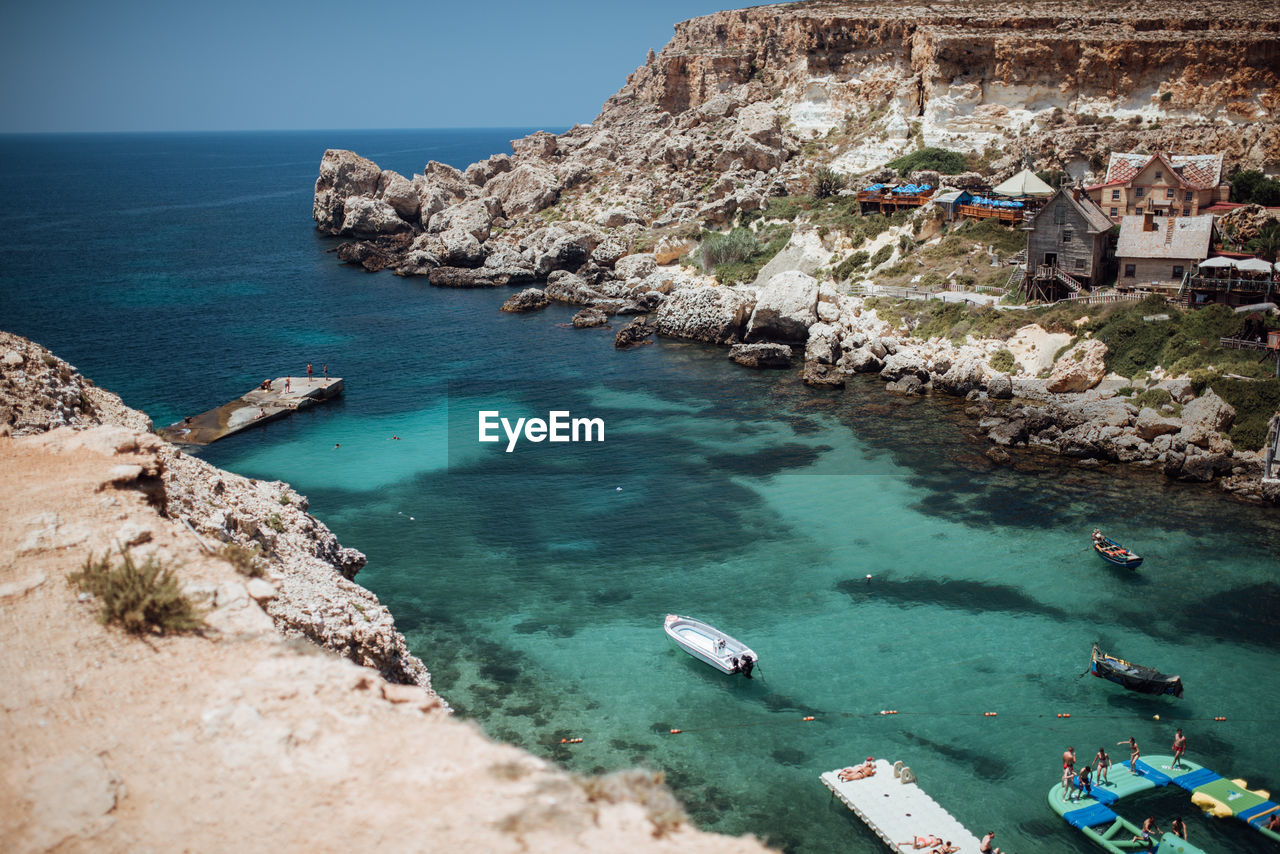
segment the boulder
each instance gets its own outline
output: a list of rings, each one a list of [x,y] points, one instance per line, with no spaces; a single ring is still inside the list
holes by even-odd
[[[990,399],[1011,399],[1013,395],[1013,386],[1012,381],[1009,375],[1001,372],[997,373],[987,380],[987,394]]]
[[[830,323],[815,323],[809,330],[809,335],[805,350],[805,361],[815,361],[823,364],[834,365],[840,360],[843,354],[840,345],[840,327]]]
[[[779,115],[770,102],[762,101],[748,105],[739,111],[737,117],[737,130],[739,134],[765,146],[776,148],[781,145],[781,123]]]
[[[715,168],[721,172],[729,171],[736,167],[756,171],[766,172],[781,165],[786,160],[786,152],[782,149],[761,144],[755,140],[740,133],[734,133],[724,144],[723,149],[714,162]]]
[[[752,303],[746,295],[736,289],[716,286],[683,287],[672,292],[657,310],[655,321],[658,333],[666,336],[719,344],[737,342],[740,338],[744,323],[751,311]]]
[[[748,340],[773,339],[787,341],[806,341],[808,334],[808,328],[817,321],[818,281],[811,276],[795,270],[777,274],[769,279],[763,286],[757,289],[755,307],[748,324],[747,333]]]
[[[542,309],[549,305],[549,300],[542,290],[535,288],[528,288],[510,296],[501,307],[502,311],[517,313],[529,312]]]
[[[604,267],[612,267],[622,258],[627,255],[629,248],[629,242],[621,236],[615,235],[609,235],[603,239],[591,254],[591,260]]]
[[[1159,383],[1158,386],[1167,390],[1175,403],[1184,404],[1192,400],[1195,396],[1194,390],[1190,379],[1184,378],[1178,378],[1174,379],[1168,379]]]
[[[1161,413],[1151,407],[1143,407],[1134,424],[1136,434],[1144,440],[1149,442],[1162,435],[1177,433],[1183,426],[1179,420],[1164,417]]]
[[[563,271],[558,271],[548,278],[544,292],[546,297],[552,301],[575,305],[593,306],[602,301],[608,299],[605,295],[589,285],[584,279],[574,274]]]
[[[480,241],[470,232],[464,229],[450,229],[439,234],[442,254],[440,260],[442,265],[469,268],[480,266],[485,261]]]
[[[839,368],[846,373],[877,373],[883,368],[883,361],[877,357],[868,348],[858,348],[848,352],[839,360]]]
[[[645,215],[625,205],[619,205],[600,211],[594,216],[593,221],[598,225],[609,228],[618,228],[632,224],[638,224],[646,222]]]
[[[434,233],[440,233],[451,230],[460,230],[471,234],[477,241],[482,243],[489,238],[493,220],[502,214],[502,208],[496,200],[488,198],[465,201],[451,206],[432,216],[429,230]]]
[[[1211,389],[1206,389],[1204,394],[1184,405],[1181,415],[1182,425],[1180,434],[1190,444],[1206,447],[1217,434],[1230,428],[1236,415],[1234,408],[1224,401]]]
[[[485,194],[500,201],[502,209],[509,218],[535,213],[555,203],[559,196],[560,184],[554,173],[547,167],[524,163],[505,173],[496,176],[485,185]]]
[[[896,381],[886,383],[886,391],[903,394],[925,394],[925,385],[916,375],[909,374]]]
[[[394,254],[370,241],[359,241],[340,244],[337,248],[336,254],[340,262],[363,267],[366,271],[375,272],[394,266],[397,262]]]
[[[471,164],[463,173],[466,180],[478,187],[482,187],[496,175],[511,171],[513,164],[511,156],[504,153],[500,153],[492,156],[488,159]]]
[[[350,151],[330,149],[324,153],[315,187],[313,205],[313,217],[319,230],[332,235],[340,233],[346,219],[346,200],[353,197],[371,197],[376,193],[382,172],[377,164]]]
[[[658,241],[653,253],[654,258],[657,264],[662,265],[672,264],[696,248],[698,244],[694,238],[675,235],[666,235]]]
[[[1046,387],[1047,391],[1054,393],[1082,392],[1098,385],[1106,374],[1105,357],[1107,350],[1105,343],[1095,339],[1087,339],[1078,343],[1062,355],[1055,364]]]
[[[792,350],[790,346],[782,344],[762,342],[747,344],[736,344],[731,347],[729,353],[729,358],[737,364],[753,368],[785,368],[791,366]]]
[[[657,271],[658,266],[654,255],[647,253],[638,253],[623,257],[614,264],[615,275],[620,279],[626,281],[643,279]]]
[[[615,348],[625,348],[646,342],[656,331],[656,327],[648,322],[646,317],[636,317],[630,323],[619,330],[615,337]]]
[[[889,381],[896,381],[907,375],[914,375],[923,382],[927,382],[930,376],[926,363],[923,357],[917,353],[910,351],[902,351],[886,356],[880,373],[881,377]]]
[[[543,276],[558,270],[577,270],[588,260],[595,249],[603,240],[603,235],[595,226],[578,222],[557,222],[536,231],[520,242],[520,250],[533,265],[537,274]]]
[[[1027,437],[1025,423],[1020,419],[1013,419],[1002,423],[988,430],[988,437],[998,445],[1007,446],[1025,443]]]
[[[595,327],[608,326],[609,316],[606,312],[596,308],[587,307],[580,310],[572,317],[571,323],[576,328],[590,328]]]
[[[511,141],[510,143],[517,159],[548,159],[557,153],[557,140],[556,136],[546,131],[538,131],[525,137]]]
[[[491,242],[483,247],[485,254],[483,269],[493,275],[506,275],[511,284],[519,284],[533,281],[536,277],[533,265],[522,255],[514,249],[508,246],[495,246]]]
[[[983,361],[977,357],[968,357],[949,365],[947,369],[940,375],[934,378],[933,387],[938,390],[958,396],[963,396],[982,386],[984,375]]]
[[[805,366],[800,375],[804,384],[814,387],[835,389],[844,388],[846,383],[844,375],[833,366],[825,365],[815,362],[806,362]]]
[[[421,201],[411,182],[400,174],[390,170],[384,170],[380,175],[378,184],[377,197],[392,207],[399,216],[410,223],[418,223]]]
[[[510,285],[510,281],[508,276],[481,269],[444,266],[432,269],[426,273],[429,282],[434,285],[443,287],[466,288],[493,287]]]
[[[423,174],[414,176],[412,186],[420,201],[420,223],[425,228],[429,227],[432,216],[448,207],[476,197],[477,191],[474,185],[467,181],[463,173],[451,166],[431,160],[426,166]]]
[[[411,224],[402,219],[391,205],[381,200],[363,196],[349,196],[343,203],[343,220],[338,234],[365,237],[405,233],[413,230]]]

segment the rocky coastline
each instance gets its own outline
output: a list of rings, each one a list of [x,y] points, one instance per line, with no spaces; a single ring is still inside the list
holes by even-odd
[[[893,393],[937,392],[971,397],[970,414],[998,448],[1034,447],[1087,463],[1113,462],[1158,467],[1174,480],[1216,481],[1231,495],[1252,500],[1280,501],[1258,481],[1259,455],[1235,448],[1224,434],[1234,415],[1207,390],[1195,404],[1185,381],[1159,375],[1146,384],[1170,392],[1171,406],[1143,407],[1118,398],[1115,391],[1131,382],[1102,376],[1100,342],[1087,342],[1056,362],[1042,351],[1010,373],[990,364],[1001,340],[915,340],[908,329],[883,321],[831,271],[859,253],[893,252],[879,269],[904,257],[895,244],[930,238],[929,212],[866,241],[809,224],[796,226],[775,259],[743,280],[722,282],[688,261],[707,230],[780,228],[767,217],[773,199],[815,192],[815,171],[821,166],[869,180],[888,180],[887,160],[925,144],[969,153],[982,172],[912,174],[911,179],[964,187],[996,182],[1025,166],[1061,170],[1083,182],[1097,178],[1109,151],[1139,148],[1223,151],[1232,166],[1266,169],[1280,162],[1280,128],[1273,96],[1280,82],[1266,46],[1280,30],[1280,13],[1260,2],[1223,6],[1211,32],[1189,24],[1175,5],[1161,2],[1092,9],[1045,2],[977,12],[968,4],[948,1],[926,7],[791,4],[719,13],[678,24],[673,41],[634,72],[592,124],[511,140],[512,150],[459,169],[433,161],[409,179],[347,150],[325,151],[315,187],[313,214],[319,232],[343,240],[334,250],[342,262],[453,287],[523,288],[501,306],[508,311],[535,311],[553,301],[598,311],[579,315],[574,325],[601,324],[603,315],[635,316],[616,333],[619,347],[643,343],[651,334],[731,347],[730,358],[747,367],[785,367],[802,347],[801,380],[814,387],[841,388],[850,373],[880,373]],[[1224,52],[1238,61],[1210,72],[1205,56]],[[1176,47],[1190,39],[1201,49],[1194,59]],[[874,284],[875,264],[861,282]]]

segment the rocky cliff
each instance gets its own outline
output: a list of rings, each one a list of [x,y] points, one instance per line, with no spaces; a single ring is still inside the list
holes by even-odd
[[[473,726],[453,719],[375,597],[350,581],[364,557],[341,546],[286,484],[249,481],[189,457],[145,430],[146,419],[37,344],[0,332],[0,607],[6,616],[0,638],[0,849],[13,852],[240,851],[337,851],[360,839],[392,851],[584,852],[614,850],[751,854],[765,850],[757,842],[698,833],[655,773],[636,771],[595,778],[576,778],[514,747],[492,743]],[[88,561],[126,549],[136,562],[153,561],[169,570],[204,624],[198,632],[130,635],[97,619],[107,595],[86,593],[70,581]]]

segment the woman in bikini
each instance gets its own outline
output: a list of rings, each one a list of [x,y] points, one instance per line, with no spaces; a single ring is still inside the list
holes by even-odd
[[[841,770],[838,774],[838,778],[842,781],[847,782],[873,776],[876,772],[873,757],[868,757],[862,765],[847,767]]]
[[[1104,748],[1100,747],[1095,757],[1093,766],[1094,770],[1094,779],[1098,785],[1108,785],[1107,774],[1111,764],[1110,759]]]
[[[941,845],[943,841],[940,837],[930,835],[928,836],[916,836],[912,842],[902,842],[898,843],[899,847],[908,845],[917,850]]]

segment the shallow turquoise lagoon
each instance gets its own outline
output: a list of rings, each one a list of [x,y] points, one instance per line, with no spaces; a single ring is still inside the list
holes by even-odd
[[[1147,753],[1167,752],[1176,725],[1187,730],[1191,758],[1256,785],[1279,790],[1280,604],[1277,513],[1228,502],[1213,491],[1122,468],[1082,470],[1023,455],[1013,467],[991,464],[956,401],[891,398],[871,379],[834,394],[805,390],[792,373],[737,369],[719,349],[668,341],[617,353],[609,331],[567,329],[568,308],[515,317],[496,310],[507,292],[455,291],[339,266],[310,225],[311,186],[325,147],[350,147],[406,174],[433,158],[463,166],[500,150],[523,131],[399,132],[4,138],[0,169],[24,217],[0,216],[0,326],[38,339],[163,424],[226,401],[268,377],[325,363],[348,384],[343,400],[243,434],[202,452],[210,461],[252,477],[289,480],[342,540],[370,556],[360,579],[386,602],[448,701],[490,733],[585,773],[641,765],[661,770],[701,826],[729,833],[754,833],[791,852],[879,851],[879,845],[817,782],[818,773],[872,755],[908,762],[928,792],[976,832],[994,829],[1005,850],[1027,853],[1089,850],[1044,804],[1068,744],[1083,758],[1134,735]],[[475,441],[479,408],[525,418],[561,409],[606,420],[604,444],[522,444],[512,453]],[[726,678],[673,647],[661,629],[668,611],[701,617],[744,639],[762,655],[756,680]],[[1182,674],[1184,699],[1142,697],[1082,674],[1093,642],[1120,656]],[[1264,850],[1241,825],[1203,820],[1182,794],[1160,794],[1125,809],[1129,817],[1186,815],[1194,843],[1223,853]],[[1088,550],[1088,532],[1097,525],[1147,557],[1137,574],[1106,565]]]

